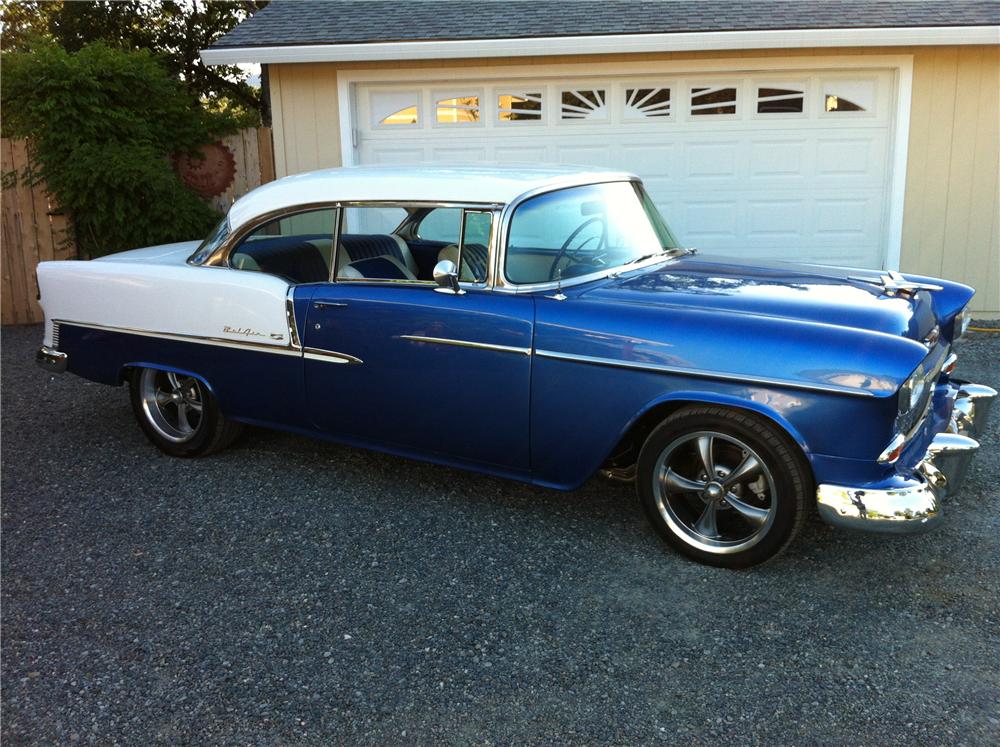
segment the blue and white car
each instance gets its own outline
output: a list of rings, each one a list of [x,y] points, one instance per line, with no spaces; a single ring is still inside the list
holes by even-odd
[[[919,532],[940,523],[943,497],[959,488],[996,391],[951,378],[972,289],[952,282],[895,273],[705,257],[679,245],[637,178],[630,174],[549,167],[411,167],[336,168],[293,176],[261,187],[239,200],[206,240],[130,251],[87,262],[46,262],[37,269],[46,324],[40,364],[110,385],[129,384],[135,417],[153,445],[178,458],[207,455],[231,443],[244,423],[272,427],[558,489],[574,490],[596,473],[634,482],[649,519],[670,545],[699,562],[742,568],[767,560],[787,546],[813,506],[833,525],[882,532]]]

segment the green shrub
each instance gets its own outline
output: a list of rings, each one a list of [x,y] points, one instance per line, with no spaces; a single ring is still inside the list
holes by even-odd
[[[236,128],[234,121],[223,113],[206,111],[148,52],[113,49],[96,42],[73,54],[49,43],[24,52],[4,54],[2,99],[4,135],[29,139],[31,146],[30,172],[22,177],[44,180],[64,210],[71,215],[76,243],[83,257],[94,257],[141,246],[203,237],[220,216],[183,184],[172,170],[170,155],[179,152],[194,153],[198,147]]]

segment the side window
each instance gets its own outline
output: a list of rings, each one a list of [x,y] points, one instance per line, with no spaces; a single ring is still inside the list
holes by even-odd
[[[462,244],[460,254],[460,279],[465,282],[483,283],[487,280],[488,250],[492,226],[492,213],[481,211],[466,210],[464,216],[464,226]]]
[[[407,211],[401,207],[387,207],[374,206],[346,208],[338,236],[337,265],[336,280],[418,281],[419,268],[406,241],[393,231],[407,218]]]
[[[451,244],[457,244],[459,239],[462,210],[458,208],[437,208],[432,210],[421,220],[416,232],[418,238],[424,240],[445,242]]]
[[[330,208],[299,213],[276,219],[264,224],[245,237],[232,253],[229,259],[230,266],[238,270],[262,272],[279,276],[292,283],[320,282],[329,280],[333,254],[333,236],[337,213],[336,209]]]

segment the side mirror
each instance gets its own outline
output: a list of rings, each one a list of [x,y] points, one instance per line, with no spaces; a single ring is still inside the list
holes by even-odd
[[[459,274],[454,262],[450,260],[441,260],[435,266],[433,270],[433,278],[438,286],[435,290],[439,292],[461,295],[466,292],[459,287]]]

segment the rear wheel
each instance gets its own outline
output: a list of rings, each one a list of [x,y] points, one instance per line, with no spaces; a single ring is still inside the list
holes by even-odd
[[[195,377],[154,368],[142,368],[132,370],[130,377],[130,392],[133,411],[143,431],[152,443],[170,456],[187,457],[204,456],[227,446],[240,434],[241,426],[226,419],[222,414],[215,399],[205,385]]]
[[[637,468],[637,489],[648,518],[664,539],[678,551],[702,563],[731,568],[742,568],[762,563],[778,554],[791,542],[804,520],[806,500],[812,481],[810,469],[796,446],[770,422],[746,412],[715,407],[688,407],[673,414],[651,433],[641,451]]]

